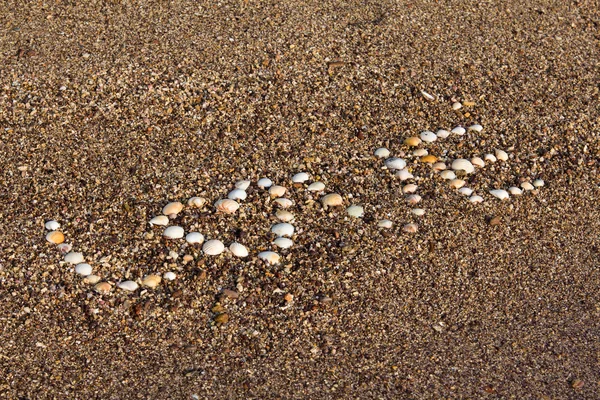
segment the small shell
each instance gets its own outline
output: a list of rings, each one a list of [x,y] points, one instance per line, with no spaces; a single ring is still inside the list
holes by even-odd
[[[82,253],[78,252],[71,252],[67,254],[66,254],[64,258],[64,261],[71,264],[75,265],[84,262],[84,257]]]
[[[409,233],[416,233],[418,230],[418,225],[413,223],[408,224],[404,225],[403,230],[404,232]]]
[[[282,186],[276,185],[270,186],[269,193],[272,198],[282,197],[285,194],[286,190],[286,188]]]
[[[411,213],[417,216],[423,216],[425,214],[425,210],[420,208],[415,208],[411,210]]]
[[[180,202],[169,202],[162,210],[162,214],[167,215],[175,214],[175,215],[182,211],[184,205]]]
[[[524,182],[522,183],[521,184],[521,188],[523,188],[523,190],[529,191],[534,190],[534,186],[529,182]]]
[[[211,255],[215,256],[220,254],[224,251],[225,247],[223,243],[219,240],[217,240],[213,239],[208,241],[204,244],[202,249],[205,254],[207,255]]]
[[[237,211],[239,207],[239,202],[238,204],[235,200],[227,199],[223,199],[219,200],[214,204],[217,210],[224,213],[228,214],[232,214],[236,212]]]
[[[245,190],[239,189],[235,189],[228,193],[228,199],[235,200],[244,200],[247,198],[247,194]]]
[[[352,217],[359,218],[363,216],[364,214],[364,210],[362,206],[355,205],[351,205],[353,206],[348,207],[346,211],[347,211],[348,215]]]
[[[508,154],[505,151],[498,149],[495,150],[495,155],[497,159],[503,161],[507,161],[509,157],[508,158]]]
[[[267,188],[271,187],[273,183],[272,182],[269,178],[262,178],[258,180],[257,185],[261,188]]]
[[[495,197],[501,200],[504,200],[509,198],[509,194],[507,191],[500,189],[496,189],[494,190],[490,190],[490,194],[491,194]]]
[[[100,282],[95,285],[94,288],[97,292],[109,292],[112,288],[112,286],[107,282]]]
[[[288,223],[279,223],[272,226],[271,231],[273,233],[280,237],[292,237],[295,229],[294,226]]]
[[[469,160],[463,159],[457,159],[453,161],[452,165],[452,169],[456,171],[458,170],[462,170],[467,174],[473,173],[474,172],[474,168],[472,164]]]
[[[191,197],[188,201],[188,206],[199,208],[202,208],[207,202],[208,201],[204,198],[199,197],[195,196],[197,197]]]
[[[385,158],[389,157],[390,153],[390,151],[386,148],[379,148],[375,150],[374,155],[378,157],[379,158]]]
[[[100,276],[91,274],[92,275],[86,275],[88,276],[84,277],[83,282],[89,284],[94,284],[98,283],[101,279]]]
[[[170,226],[164,230],[163,235],[165,237],[168,239],[178,239],[183,238],[184,234],[184,230],[182,227],[178,226]]]
[[[463,187],[458,190],[460,194],[467,196],[471,196],[473,192],[473,189],[467,187]]]
[[[162,280],[160,276],[152,274],[153,275],[148,275],[144,277],[142,281],[142,285],[151,288],[155,288],[160,284],[161,280]]]
[[[274,203],[278,204],[281,207],[285,209],[291,207],[293,204],[292,200],[285,198],[278,198],[274,200]]]
[[[321,191],[325,189],[325,184],[324,184],[321,182],[314,182],[308,186],[307,190],[310,191]]]
[[[412,155],[416,157],[423,157],[429,154],[428,151],[429,150],[424,149],[420,148],[422,149],[417,149],[412,152]]]
[[[248,251],[246,247],[240,243],[236,242],[234,242],[230,244],[229,249],[234,256],[238,257],[243,258],[248,256]]]
[[[329,206],[333,207],[334,206],[338,206],[343,204],[343,199],[340,194],[334,193],[324,195],[321,199],[323,206]]]
[[[447,167],[445,163],[441,162],[437,162],[432,166],[433,168],[433,170],[438,172],[441,171],[446,170]]]
[[[190,244],[202,244],[204,241],[204,237],[201,233],[197,232],[191,232],[186,235],[185,240]]]
[[[296,174],[292,177],[292,182],[295,183],[303,183],[309,179],[309,175],[305,172],[301,172]]]
[[[426,163],[433,164],[437,162],[438,160],[439,159],[435,156],[430,154],[425,156],[420,159],[421,162]]]
[[[485,167],[485,162],[479,157],[474,157],[471,159],[471,163],[475,166],[481,168]]]
[[[164,215],[159,215],[161,216],[157,216],[151,219],[149,222],[151,226],[167,226],[169,222],[169,218],[168,217]]]
[[[163,278],[166,280],[172,281],[176,279],[176,274],[170,271],[163,273]]]
[[[416,192],[416,191],[418,187],[416,184],[406,184],[402,189],[403,193],[407,194]]]
[[[436,132],[436,136],[440,139],[444,139],[448,137],[450,134],[450,132],[446,130],[442,129],[441,129]]]
[[[406,161],[401,158],[388,158],[385,162],[386,167],[389,169],[393,169],[398,170],[402,169],[406,167]]]
[[[387,229],[392,228],[393,224],[393,222],[389,220],[385,219],[378,221],[378,227],[382,228],[386,228]]]
[[[407,179],[412,179],[415,177],[409,171],[405,169],[402,169],[396,172],[396,176],[402,181],[409,180]]]
[[[287,249],[293,246],[293,242],[291,239],[282,237],[278,237],[280,238],[275,239],[273,243],[278,247],[283,249]]]
[[[293,220],[294,219],[294,215],[290,212],[285,210],[277,210],[276,213],[277,218],[282,221],[284,222],[288,222]]]
[[[54,220],[50,220],[45,223],[45,227],[47,230],[54,231],[60,228],[61,224]]]
[[[423,131],[422,133],[421,131],[420,137],[423,142],[431,143],[437,140],[437,135],[434,133],[430,131]]]
[[[455,179],[450,182],[450,186],[455,189],[459,189],[463,187],[466,183],[464,180],[459,179]]]
[[[523,192],[523,190],[517,187],[513,186],[508,189],[508,192],[512,195],[521,195]]]
[[[418,204],[422,199],[421,195],[413,194],[407,197],[407,202],[408,200],[409,204]]]
[[[118,288],[128,291],[133,291],[137,290],[139,286],[136,282],[129,280],[127,281],[125,281],[118,284]]]
[[[53,232],[49,232],[46,236],[46,240],[51,243],[56,244],[60,244],[64,242],[65,238],[63,233],[59,231],[51,231]]]
[[[484,160],[487,161],[491,162],[493,163],[497,161],[497,158],[492,154],[485,154],[484,156]]]
[[[470,131],[481,132],[483,129],[482,125],[478,124],[475,124],[468,127],[469,132]]]
[[[469,198],[469,200],[470,202],[476,204],[474,203],[479,203],[483,202],[484,199],[480,196],[478,195],[474,195]]]
[[[258,255],[259,258],[266,261],[267,262],[272,265],[278,264],[280,260],[280,256],[276,253],[271,251],[263,251],[265,252],[260,252]]]
[[[542,179],[537,179],[533,181],[533,186],[537,188],[542,187],[546,184],[545,183]]]
[[[70,252],[72,248],[72,245],[70,244],[64,243],[57,245],[58,250],[62,253],[60,254],[66,254]]]
[[[464,135],[466,132],[465,128],[462,127],[462,126],[458,126],[451,130],[451,133],[458,135]]]
[[[428,101],[434,101],[435,99],[436,98],[432,95],[422,90],[421,89],[421,93],[424,98]]]
[[[80,263],[76,265],[75,270],[76,273],[84,277],[92,274],[93,270],[91,265],[86,263]]]
[[[440,175],[443,179],[450,180],[456,179],[456,176],[454,172],[450,170],[445,170],[441,172]]]
[[[462,108],[462,104],[459,102],[454,102],[452,105],[452,109],[454,110],[458,110]]]
[[[252,183],[248,180],[241,180],[235,183],[235,188],[238,189],[246,191],[250,185]]]
[[[413,137],[409,137],[404,140],[404,144],[410,147],[416,147],[421,144],[422,141],[421,138],[414,136]]]

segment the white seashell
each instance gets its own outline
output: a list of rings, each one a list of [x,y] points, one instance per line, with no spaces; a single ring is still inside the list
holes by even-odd
[[[273,233],[280,237],[292,237],[295,229],[294,226],[288,223],[279,223],[272,226],[271,231]]]
[[[199,197],[195,196],[196,197],[191,197],[188,201],[188,206],[199,208],[202,208],[207,202],[208,201],[204,198]]]
[[[512,195],[521,195],[523,191],[520,188],[516,187],[513,186],[508,189],[508,192]]]
[[[247,248],[243,245],[237,242],[234,242],[230,244],[229,249],[234,256],[238,257],[243,258],[248,256],[248,252]]]
[[[184,205],[180,202],[170,202],[163,208],[162,213],[163,214],[169,216],[167,215],[175,214],[175,215],[182,211]]]
[[[388,158],[385,162],[386,167],[390,169],[400,170],[406,167],[406,161],[400,158]]]
[[[464,159],[457,159],[453,161],[452,165],[452,169],[456,171],[458,170],[462,170],[463,171],[467,174],[473,173],[474,171],[474,167],[472,163],[468,160]]]
[[[86,276],[91,275],[93,270],[91,265],[86,263],[80,263],[76,265],[75,270],[76,273],[82,276]]]
[[[50,220],[45,223],[45,227],[47,230],[54,231],[60,228],[61,224],[54,220]]]
[[[413,179],[414,177],[409,171],[405,169],[402,169],[396,172],[396,176],[402,181],[410,179]]]
[[[484,160],[487,161],[491,162],[493,163],[497,161],[497,158],[492,154],[485,154],[484,156]]]
[[[458,135],[464,135],[466,132],[465,128],[462,127],[462,126],[458,126],[451,130],[451,133]]]
[[[434,133],[430,131],[423,131],[422,133],[421,131],[420,137],[423,142],[431,143],[437,140],[437,135]]]
[[[474,157],[471,159],[471,163],[475,166],[481,168],[485,167],[485,162],[479,157]]]
[[[378,223],[378,227],[383,228],[392,228],[393,224],[393,222],[389,220],[385,219],[384,220],[380,220]]]
[[[204,241],[204,237],[201,233],[197,232],[191,232],[186,235],[185,240],[190,244],[202,244]]]
[[[321,182],[314,182],[308,186],[307,190],[312,191],[321,191],[325,189],[325,184],[324,184]]]
[[[125,281],[118,284],[118,288],[128,291],[133,291],[137,290],[139,286],[136,282],[129,280],[127,281]]]
[[[183,238],[184,234],[184,230],[182,227],[178,226],[171,226],[167,228],[163,231],[163,236],[169,239],[178,239]]]
[[[500,189],[496,189],[494,190],[490,190],[490,192],[489,193],[493,195],[495,197],[501,200],[504,200],[509,198],[509,194],[507,191]]]
[[[415,204],[419,203],[422,199],[422,198],[420,195],[414,194],[407,197],[407,201],[411,204]]]
[[[507,161],[509,157],[508,158],[508,154],[505,151],[498,149],[495,150],[495,155],[497,159],[503,161]]]
[[[436,162],[438,163],[433,164],[432,169],[433,167],[433,170],[438,172],[441,171],[446,170],[447,167],[445,163],[441,162]]]
[[[248,180],[241,180],[235,183],[235,188],[238,189],[246,191],[250,185],[252,183]]]
[[[542,187],[546,184],[545,183],[542,179],[537,179],[533,181],[533,186],[537,188]]]
[[[284,222],[288,222],[293,220],[294,219],[294,215],[290,212],[285,210],[277,210],[276,215],[278,219]]]
[[[408,224],[404,225],[403,230],[404,232],[409,233],[416,233],[418,230],[418,225],[413,223]]]
[[[67,254],[66,254],[64,258],[64,261],[71,264],[75,265],[84,262],[84,257],[82,253],[78,252],[71,252]]]
[[[164,215],[159,215],[161,216],[157,216],[151,219],[149,222],[151,226],[167,226],[169,222],[169,218],[168,217]]]
[[[261,188],[267,188],[271,187],[273,183],[272,182],[269,178],[262,178],[258,180],[257,185]]]
[[[403,193],[407,194],[416,192],[416,191],[418,187],[416,184],[406,184],[402,189]]]
[[[320,199],[324,207],[330,206],[338,206],[343,204],[343,199],[339,194],[335,193],[331,193],[324,196]]]
[[[447,138],[450,134],[451,132],[448,131],[443,129],[441,129],[436,132],[436,136],[441,139],[443,139]]]
[[[161,281],[161,277],[157,275],[151,274],[153,275],[148,275],[144,277],[142,281],[142,285],[151,288],[155,288],[159,285]]]
[[[204,244],[202,249],[205,254],[208,255],[213,255],[215,256],[220,254],[224,251],[225,247],[223,243],[219,240],[217,240],[213,239],[208,241]]]
[[[280,260],[280,256],[276,253],[271,251],[265,251],[260,253],[259,252],[258,257],[263,260],[264,260],[270,264],[275,265],[273,264],[278,264]]]
[[[100,276],[99,276],[91,274],[86,276],[85,276],[83,280],[86,283],[90,284],[94,284],[98,283],[101,279]]]
[[[469,196],[471,196],[473,192],[473,189],[467,187],[463,187],[458,190],[462,195]]]
[[[286,192],[286,188],[282,186],[276,185],[274,185],[270,187],[269,192],[270,196],[274,198],[278,197],[282,197],[285,193]]]
[[[64,242],[65,238],[63,233],[59,231],[51,231],[53,232],[49,232],[46,236],[46,240],[51,243],[56,244],[60,244]]]
[[[172,281],[176,279],[176,274],[170,271],[168,272],[166,272],[163,274],[163,278],[166,280]]]
[[[464,180],[458,179],[454,179],[450,182],[450,186],[455,189],[459,189],[463,187],[466,183]]]
[[[440,173],[440,176],[444,179],[448,180],[452,180],[456,178],[456,176],[454,172],[450,170],[445,170]]]
[[[235,200],[227,199],[222,199],[217,201],[214,205],[218,211],[223,212],[228,214],[232,214],[236,212],[239,207],[239,202],[238,204]]]
[[[385,158],[389,157],[390,153],[390,151],[386,148],[379,148],[374,151],[375,156],[376,156],[380,158]]]
[[[359,218],[363,216],[364,212],[363,206],[353,205],[349,207],[348,207],[346,211],[347,211],[348,215],[352,217]]]
[[[422,157],[428,155],[428,151],[425,149],[415,149],[412,154],[413,156],[418,157]]]
[[[527,191],[534,190],[534,186],[529,182],[525,182],[521,183],[521,188],[522,188]]]
[[[228,199],[235,200],[244,200],[247,198],[247,194],[245,190],[239,189],[235,189],[228,193]]]
[[[287,249],[293,246],[293,242],[291,239],[282,237],[278,237],[280,238],[275,239],[273,243],[278,247],[283,249]]]
[[[425,210],[420,208],[415,208],[411,210],[411,213],[417,216],[423,216],[425,214]]]
[[[470,131],[480,132],[484,129],[483,128],[480,124],[475,124],[468,127],[469,132]]]
[[[470,197],[469,200],[472,203],[479,203],[483,202],[484,199],[480,196],[478,195],[474,195]]]
[[[285,198],[278,198],[274,200],[274,203],[278,204],[280,207],[284,208],[288,208],[292,206],[293,204],[292,200]]]
[[[436,98],[432,95],[428,93],[423,90],[421,90],[421,93],[424,98],[429,101],[434,101],[435,99]]]
[[[309,175],[305,172],[301,172],[296,174],[292,177],[292,182],[297,183],[303,183],[309,179]]]
[[[454,110],[458,110],[462,108],[462,104],[459,102],[454,102],[452,105],[452,109]]]
[[[57,245],[59,252],[60,250],[61,254],[66,254],[70,252],[72,248],[72,245],[70,244],[64,243]]]

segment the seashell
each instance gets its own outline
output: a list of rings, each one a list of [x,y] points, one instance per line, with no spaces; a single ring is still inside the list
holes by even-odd
[[[497,159],[503,161],[507,161],[509,157],[507,153],[505,151],[498,149],[495,150],[495,155]]]
[[[215,256],[220,254],[224,251],[225,247],[223,243],[219,240],[214,239],[208,241],[204,244],[202,249],[205,254],[207,255],[211,255]]]
[[[487,161],[491,162],[493,163],[497,161],[497,158],[492,154],[485,154],[484,156],[484,160]]]
[[[427,149],[417,149],[413,151],[412,155],[416,157],[423,157],[429,154]]]
[[[278,247],[283,249],[287,249],[293,246],[293,242],[291,239],[282,237],[278,237],[280,238],[275,239],[273,243]]]
[[[167,226],[169,222],[169,218],[168,217],[164,215],[160,215],[153,218],[149,221],[150,225],[153,226],[157,225],[158,226]]]
[[[480,196],[476,195],[474,195],[469,198],[469,200],[470,202],[476,204],[474,203],[479,203],[483,202],[484,199]]]
[[[416,191],[418,187],[416,184],[406,184],[402,189],[403,193],[407,194],[416,192]]]
[[[175,214],[175,215],[182,211],[184,205],[180,202],[169,202],[162,210],[162,214],[167,215]]]
[[[288,208],[292,206],[293,204],[292,200],[285,198],[278,198],[274,200],[274,203],[278,204],[280,207],[284,208]]]
[[[474,168],[470,161],[465,159],[457,159],[453,161],[452,165],[452,169],[456,171],[458,170],[462,170],[467,174],[473,173],[474,172]]]
[[[425,214],[425,210],[420,208],[415,208],[411,210],[411,213],[417,216],[423,216]]]
[[[280,260],[280,256],[276,253],[271,251],[263,251],[265,252],[260,252],[258,255],[259,258],[267,262],[272,265],[277,264],[278,264]]]
[[[396,176],[402,181],[410,179],[413,179],[414,177],[409,171],[405,169],[402,169],[396,172]]]
[[[450,170],[445,170],[441,172],[440,175],[443,179],[450,180],[456,179],[456,176],[454,172]]]
[[[54,220],[50,220],[45,223],[45,227],[47,230],[54,231],[60,228],[61,224]]]
[[[152,274],[153,275],[148,275],[143,278],[142,281],[142,285],[151,288],[155,288],[160,284],[161,280],[162,280],[160,276]]]
[[[432,95],[422,90],[421,89],[421,93],[424,98],[428,101],[434,101],[435,99],[436,98]]]
[[[247,198],[247,194],[245,190],[239,189],[235,189],[228,193],[228,199],[235,200],[244,200]]]
[[[413,194],[407,197],[407,202],[408,200],[409,204],[418,204],[422,199],[423,198],[419,195],[417,194]]]
[[[339,194],[335,193],[331,193],[324,196],[321,198],[322,205],[326,207],[329,206],[333,207],[334,206],[338,206],[343,204],[343,199]]]
[[[78,252],[71,252],[67,254],[66,254],[64,258],[64,262],[72,264],[74,265],[85,262],[84,261],[84,257],[82,253]]]
[[[468,131],[482,132],[483,128],[480,124],[475,124],[468,127]]]
[[[438,172],[441,171],[446,170],[447,167],[445,163],[441,162],[436,162],[438,163],[433,164],[433,170]]]
[[[378,227],[383,228],[388,228],[386,229],[392,228],[393,224],[393,222],[389,220],[385,219],[378,221]]]
[[[170,226],[164,230],[163,235],[165,237],[168,239],[178,239],[183,238],[184,234],[184,230],[182,227],[178,226]]]
[[[197,232],[191,232],[186,235],[185,240],[190,244],[202,244],[204,241],[204,237],[201,233]]]
[[[529,182],[524,182],[522,183],[521,184],[521,188],[526,191],[534,190],[534,186]]]
[[[204,198],[198,197],[191,197],[188,201],[188,206],[199,208],[202,208],[207,202],[208,201]]]
[[[479,157],[474,157],[471,159],[471,163],[475,166],[481,168],[485,167],[485,162]]]
[[[286,188],[282,186],[276,185],[270,186],[269,193],[272,198],[281,197],[285,194],[286,190]]]
[[[170,271],[168,272],[166,272],[163,274],[163,278],[166,280],[172,281],[176,279],[176,274]]]
[[[262,178],[258,180],[257,184],[259,187],[263,189],[271,187],[273,183],[272,182],[269,178]]]
[[[462,108],[462,104],[459,102],[454,102],[452,105],[452,109],[454,110],[458,110]]]
[[[57,246],[59,251],[62,253],[60,254],[66,254],[70,252],[72,248],[72,245],[65,243],[63,243]]]
[[[441,139],[443,139],[447,138],[450,134],[450,132],[446,130],[442,129],[441,129],[436,132],[436,136]]]
[[[460,194],[467,196],[471,196],[473,192],[473,189],[467,187],[463,187],[458,190]]]
[[[408,224],[404,225],[403,230],[404,232],[409,233],[416,233],[418,230],[418,225],[413,223]]]
[[[292,237],[295,229],[294,226],[288,223],[279,223],[272,226],[271,231],[273,233],[280,237]]]
[[[75,270],[76,273],[85,277],[93,273],[91,264],[84,263],[80,263],[76,265]]]
[[[284,222],[288,222],[293,220],[294,219],[294,215],[290,212],[285,210],[277,210],[276,213],[277,218],[282,221]]]
[[[98,283],[101,279],[99,276],[91,274],[84,277],[83,282],[86,283],[90,284],[94,284]]]
[[[464,180],[459,179],[455,179],[450,182],[450,186],[455,189],[459,189],[463,187],[466,183]]]
[[[496,189],[494,190],[490,190],[490,192],[489,193],[493,195],[495,197],[501,200],[504,200],[509,198],[509,194],[507,191],[500,189]]]
[[[112,286],[107,282],[100,282],[95,285],[94,288],[97,292],[109,292],[112,288]]]
[[[232,242],[229,247],[229,249],[234,256],[238,257],[243,258],[248,256],[248,251],[246,247],[240,243],[236,242]]]
[[[517,187],[513,186],[508,189],[508,192],[512,195],[521,195],[523,193],[522,189],[521,189]]]
[[[136,282],[129,280],[117,284],[118,288],[128,291],[133,291],[137,290],[139,286]]]
[[[227,199],[219,199],[214,205],[218,211],[228,214],[232,214],[236,212],[239,207],[239,202],[238,204],[235,200]]]
[[[426,163],[432,164],[436,163],[438,159],[436,156],[432,155],[426,155],[420,159],[421,162]]]
[[[413,137],[409,137],[404,140],[404,144],[410,147],[415,147],[421,144],[422,141],[421,138],[415,136]]]
[[[545,183],[542,179],[537,179],[533,181],[533,186],[537,188],[542,187],[546,184]]]
[[[390,151],[386,148],[379,148],[375,150],[374,155],[378,157],[379,158],[385,158],[389,157],[390,153]]]
[[[364,210],[362,206],[354,205],[350,205],[352,206],[348,207],[346,211],[347,211],[348,215],[352,217],[359,218],[363,216],[364,214]]]
[[[53,232],[49,232],[46,236],[46,240],[51,243],[56,244],[60,244],[64,242],[65,238],[63,233],[59,231],[51,231]]]
[[[307,190],[312,191],[321,191],[325,189],[325,184],[324,184],[321,182],[314,182],[308,186]]]
[[[237,190],[238,189],[246,191],[250,185],[252,183],[248,180],[241,180],[237,182],[236,182],[234,186]]]
[[[385,162],[386,167],[390,169],[400,170],[406,167],[406,161],[400,158],[388,158]]]
[[[451,133],[458,135],[464,135],[466,132],[465,128],[462,127],[462,126],[458,126],[451,130]]]
[[[301,172],[296,174],[292,177],[292,182],[297,183],[303,183],[309,179],[309,175],[305,172]]]
[[[420,133],[420,138],[423,142],[430,143],[431,143],[437,140],[437,135],[434,133],[430,131],[424,131]]]

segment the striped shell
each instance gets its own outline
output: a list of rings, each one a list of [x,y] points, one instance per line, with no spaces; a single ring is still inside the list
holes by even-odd
[[[221,212],[228,214],[232,214],[236,212],[237,211],[239,207],[239,202],[238,204],[235,200],[227,199],[220,199],[222,200],[218,200],[215,204],[216,209]]]
[[[208,241],[204,244],[202,249],[205,254],[210,255],[218,255],[222,253],[224,251],[225,247],[223,243],[219,240],[217,240],[213,239]]]
[[[229,249],[234,256],[238,257],[243,258],[248,256],[248,252],[247,248],[243,245],[237,242],[234,242],[230,244]]]

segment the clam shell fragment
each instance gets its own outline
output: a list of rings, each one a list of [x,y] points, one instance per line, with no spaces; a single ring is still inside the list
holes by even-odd
[[[422,199],[423,198],[419,195],[417,194],[413,194],[407,197],[407,202],[408,200],[409,204],[418,204]]]
[[[462,126],[458,126],[451,130],[451,133],[461,136],[465,134],[466,132],[465,128],[462,127]]]
[[[166,280],[172,281],[176,279],[176,274],[174,272],[168,271],[163,274],[163,278]]]
[[[430,143],[431,143],[437,140],[437,135],[434,133],[430,131],[424,131],[420,134],[420,138],[423,142]]]
[[[285,193],[286,192],[286,188],[282,186],[276,185],[274,185],[269,188],[269,192],[270,196],[274,198],[278,197],[282,197]]]
[[[387,229],[392,228],[393,224],[392,220],[384,219],[378,222],[378,227],[382,228],[386,228]]]
[[[416,184],[406,184],[402,189],[403,193],[408,194],[413,193],[417,191],[418,187]]]
[[[411,212],[412,214],[418,216],[423,216],[425,214],[425,210],[420,208],[415,208],[411,210]]]
[[[498,149],[495,150],[495,155],[497,159],[503,161],[507,161],[509,157],[508,158],[508,154],[505,151]]]
[[[278,198],[274,200],[274,203],[278,204],[281,208],[288,208],[292,206],[293,204],[292,200],[285,198]]]
[[[195,196],[196,197],[191,197],[188,201],[188,206],[199,208],[202,208],[207,202],[208,201],[204,198]]]
[[[290,212],[286,210],[277,210],[276,215],[276,216],[280,221],[287,222],[291,221],[294,219],[294,215]]]
[[[250,185],[252,183],[248,180],[241,180],[235,183],[235,188],[238,189],[246,191]]]
[[[468,127],[469,132],[470,131],[481,132],[483,129],[482,125],[478,124],[475,124]]]
[[[239,189],[234,189],[228,193],[228,199],[235,200],[244,200],[247,198],[247,194],[245,190]]]
[[[302,172],[295,174],[292,178],[292,182],[295,183],[303,183],[309,179],[309,177],[308,173],[304,172]]]
[[[71,252],[67,254],[66,254],[64,258],[64,261],[71,264],[75,265],[84,262],[84,257],[82,253],[78,252]]]
[[[469,199],[470,202],[474,204],[483,202],[484,199],[481,196],[477,195],[472,195]]]
[[[273,243],[278,247],[283,249],[287,249],[293,246],[293,242],[291,239],[283,237],[278,237],[280,238],[275,239]]]
[[[529,182],[524,182],[522,183],[521,184],[521,188],[523,188],[523,190],[528,191],[534,190],[534,186]]]
[[[421,138],[414,136],[413,137],[409,137],[404,140],[404,144],[410,147],[415,147],[421,144],[422,141]]]
[[[517,187],[513,186],[513,187],[508,188],[508,192],[512,195],[521,195],[523,191],[523,190]]]
[[[102,293],[105,292],[109,292],[112,288],[112,286],[107,282],[99,282],[101,283],[97,283],[94,287],[95,291]]]
[[[471,163],[475,166],[481,168],[485,167],[485,162],[479,157],[474,157],[471,159]]]
[[[447,180],[451,180],[456,179],[456,176],[454,172],[450,170],[445,170],[440,173],[440,177]]]
[[[409,223],[409,224],[404,225],[403,230],[404,232],[409,233],[416,233],[418,230],[418,225],[413,223]]]
[[[150,275],[145,276],[142,280],[142,285],[153,289],[157,287],[160,283],[162,279],[159,275],[150,274],[152,275]]]
[[[76,265],[75,270],[76,273],[84,277],[92,274],[93,270],[91,265],[86,263],[80,263]]]
[[[545,182],[541,179],[537,179],[533,181],[533,186],[537,188],[543,187],[545,184]]]
[[[263,189],[271,187],[273,183],[272,182],[269,178],[262,178],[258,180],[257,184],[259,187]]]
[[[444,139],[450,136],[450,132],[444,129],[441,129],[436,132],[436,136],[441,139]]]
[[[406,169],[402,169],[396,172],[396,176],[402,181],[415,178],[414,177],[412,173],[411,173]]]

